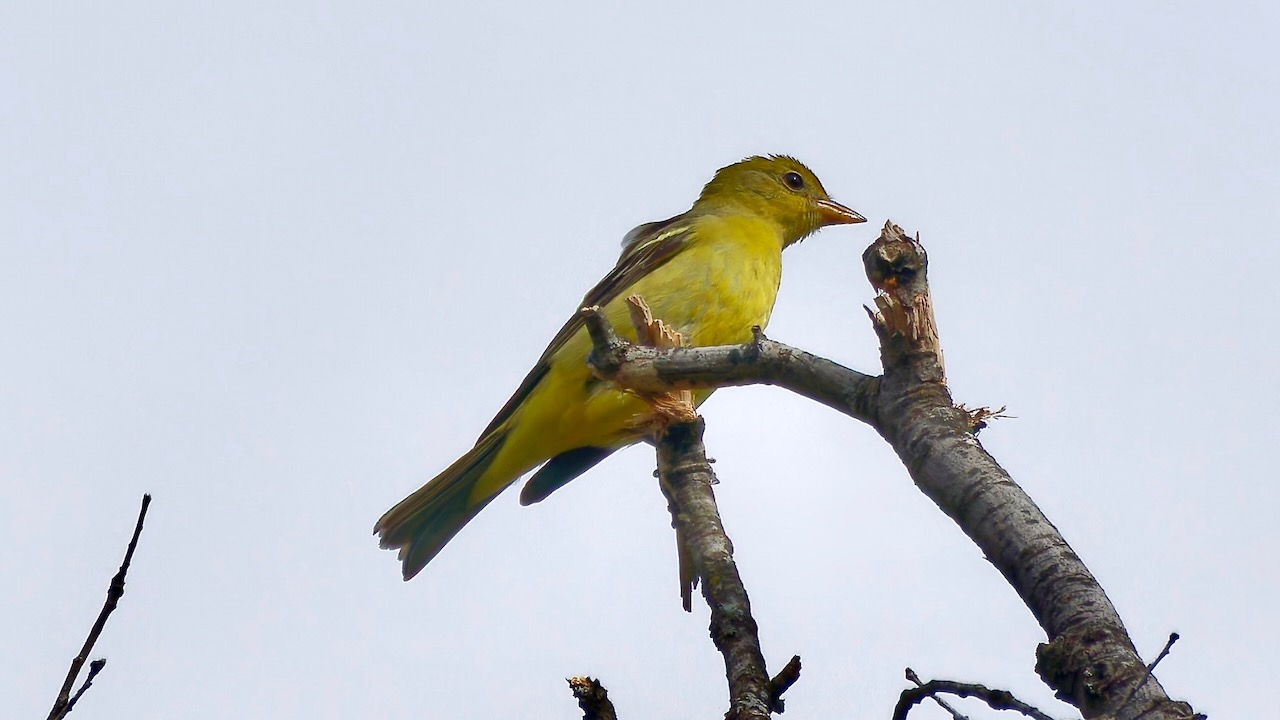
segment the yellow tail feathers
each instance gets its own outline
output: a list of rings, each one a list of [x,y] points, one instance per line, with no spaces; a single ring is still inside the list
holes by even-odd
[[[404,581],[411,579],[435,556],[454,535],[497,495],[492,495],[476,501],[472,497],[472,492],[494,460],[507,437],[504,431],[496,430],[480,440],[474,448],[422,487],[386,512],[375,524],[374,533],[380,536],[380,546],[385,549],[398,549]]]

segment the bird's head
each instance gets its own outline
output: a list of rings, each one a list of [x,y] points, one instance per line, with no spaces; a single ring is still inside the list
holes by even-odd
[[[816,175],[802,163],[788,156],[774,155],[752,157],[720,169],[704,188],[695,206],[711,211],[730,209],[739,212],[744,211],[776,223],[782,233],[785,245],[791,245],[827,225],[860,223],[867,221],[862,215],[831,199]]]

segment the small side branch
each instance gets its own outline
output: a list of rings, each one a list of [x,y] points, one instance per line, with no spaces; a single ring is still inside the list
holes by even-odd
[[[968,720],[968,718],[961,713],[949,703],[935,694],[932,698],[934,702],[945,710],[952,716],[953,720]],[[905,671],[906,679],[914,684],[918,687],[922,687],[924,684],[912,668],[908,667]]]
[[[567,679],[568,683],[583,712],[583,720],[617,720],[616,710],[608,697],[607,691],[597,679],[585,676],[581,676]]]
[[[71,712],[83,694],[91,687],[94,680],[105,666],[106,662],[105,658],[100,658],[90,662],[89,670],[84,681],[79,689],[71,697],[66,706],[63,716]]]
[[[1169,636],[1165,645],[1157,656],[1146,668],[1146,672],[1141,682],[1132,689],[1126,697],[1122,706],[1128,705],[1136,693],[1141,688],[1153,677],[1153,673],[1155,669],[1159,664],[1170,652],[1174,643],[1180,639],[1179,633],[1173,632]]]
[[[105,603],[80,651],[74,659],[49,715],[48,720],[59,720],[67,715],[105,665],[105,659],[99,659],[91,662],[90,670],[83,685],[73,696],[71,691],[82,668],[102,632],[109,617],[116,608],[124,593],[126,576],[141,533],[151,498],[150,494],[144,494],[134,530],[126,551],[122,564],[110,582]]]
[[[770,680],[770,691],[771,709],[777,713],[783,713],[785,706],[782,696],[786,691],[799,680],[802,667],[800,656],[796,655]]]
[[[903,691],[892,715],[892,720],[905,720],[912,707],[928,698],[933,698],[946,708],[955,716],[956,712],[937,696],[943,693],[951,694],[960,697],[976,697],[987,703],[993,710],[1013,710],[1036,720],[1053,720],[1053,718],[1034,707],[1016,698],[1008,691],[988,688],[982,685],[949,681],[934,680]]]

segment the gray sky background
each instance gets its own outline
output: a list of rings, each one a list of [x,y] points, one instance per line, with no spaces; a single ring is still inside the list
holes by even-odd
[[[1165,2],[1046,4],[546,4],[120,3],[5,3],[0,12],[0,715],[42,718],[100,605],[145,491],[156,497],[123,601],[96,650],[110,662],[76,713],[87,718],[576,718],[565,676],[600,676],[626,718],[718,718],[725,706],[721,659],[707,639],[705,607],[680,611],[672,534],[647,447],[623,452],[538,507],[502,495],[411,584],[369,533],[379,514],[466,450],[588,288],[611,266],[628,228],[684,210],[715,169],[752,153],[789,152],[811,165],[834,196],[873,219],[866,227],[830,229],[791,250],[770,335],[868,372],[879,367],[859,255],[887,217],[923,235],[954,395],[962,403],[1010,408],[981,438],[1058,525],[1102,582],[1149,660],[1173,630],[1183,638],[1158,672],[1170,692],[1217,718],[1254,716],[1280,637],[1275,418],[1280,145],[1280,13],[1274,4]],[[805,674],[788,696],[788,717],[888,717],[908,664],[922,674],[1003,686],[1065,718],[1031,668],[1042,633],[996,570],[911,483],[891,450],[869,428],[775,388],[725,390],[705,405],[722,506],[774,670],[798,652]]]

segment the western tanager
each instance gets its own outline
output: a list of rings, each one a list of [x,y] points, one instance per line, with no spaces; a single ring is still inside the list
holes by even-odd
[[[640,225],[625,236],[618,264],[585,296],[582,306],[597,305],[622,336],[634,339],[624,299],[633,294],[643,297],[655,316],[682,333],[688,345],[705,346],[747,342],[754,327],[767,325],[780,283],[782,250],[827,225],[865,222],[865,217],[831,199],[816,176],[800,162],[787,156],[752,157],[718,170],[689,210],[670,219]],[[544,353],[471,450],[422,487],[386,512],[374,526],[383,548],[398,548],[406,581],[418,573],[467,522],[522,474],[545,462],[520,493],[522,505],[539,501],[618,449],[644,439],[633,420],[647,411],[644,402],[593,377],[585,361],[592,345],[577,313],[555,335]],[[695,395],[699,403],[709,392]]]

